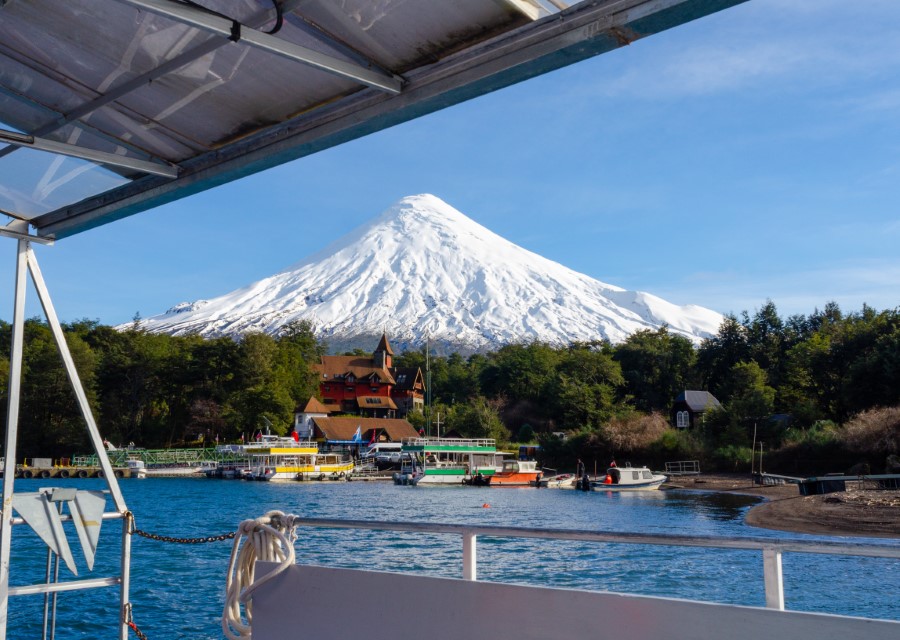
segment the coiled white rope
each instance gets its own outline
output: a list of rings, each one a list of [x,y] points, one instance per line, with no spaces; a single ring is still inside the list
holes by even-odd
[[[251,638],[252,612],[251,595],[258,587],[275,577],[292,565],[295,560],[295,552],[293,543],[296,538],[294,521],[295,515],[286,515],[280,511],[271,511],[256,520],[245,520],[239,525],[231,555],[226,582],[226,600],[222,618],[223,633],[230,640],[245,640]],[[281,563],[277,568],[260,580],[255,582],[255,564],[257,560]],[[246,542],[241,548],[241,539],[246,535]],[[245,605],[245,612],[242,617],[241,604]]]

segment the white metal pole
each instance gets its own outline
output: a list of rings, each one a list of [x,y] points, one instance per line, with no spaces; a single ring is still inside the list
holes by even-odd
[[[119,640],[129,640],[129,628],[127,622],[131,618],[130,601],[130,572],[131,538],[130,528],[132,525],[132,521],[131,517],[124,517],[122,524],[123,528],[122,533],[121,563],[120,608],[120,619]]]
[[[85,421],[98,459],[117,511],[121,513],[125,512],[127,508],[97,426],[88,401],[69,350],[60,324],[45,284],[35,254],[29,246],[27,252],[28,265],[36,290],[52,332]]]
[[[87,424],[88,431],[117,511],[123,514],[127,511],[127,507],[81,382],[56,313],[33,250],[27,247],[27,264],[46,317],[49,324],[84,418]],[[131,540],[129,531],[130,519],[125,517],[123,524],[121,565],[119,640],[128,640],[128,628],[126,620],[126,612],[129,601]]]
[[[476,535],[473,533],[465,533],[463,536],[463,579],[466,580],[477,581]]]
[[[16,450],[20,397],[24,329],[25,279],[27,267],[27,251],[29,244],[26,240],[19,240],[17,254],[14,307],[11,345],[7,418],[7,426],[4,451],[5,461],[3,480],[3,494],[2,517],[0,517],[0,638],[7,638],[9,583],[12,519],[12,504],[16,463]]]
[[[784,596],[782,566],[782,552],[773,548],[764,548],[763,553],[764,574],[766,607],[779,610],[785,610]]]

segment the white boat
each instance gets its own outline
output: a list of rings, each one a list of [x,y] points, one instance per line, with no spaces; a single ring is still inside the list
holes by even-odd
[[[486,479],[502,469],[502,454],[496,450],[495,439],[419,438],[407,438],[402,440],[400,471],[393,475],[394,484],[409,485],[456,485],[475,482],[478,477],[485,479],[481,484],[487,484]]]
[[[146,478],[147,474],[144,461],[137,457],[129,457],[127,461],[127,466],[131,473],[131,477],[138,478]]]
[[[574,489],[576,485],[577,477],[573,474],[560,474],[546,478],[546,486],[549,488]]]
[[[144,477],[198,477],[206,474],[210,471],[214,471],[217,465],[216,461],[199,461],[190,463],[158,464],[144,467]]]
[[[639,467],[632,467],[629,462],[623,467],[613,466],[607,469],[605,477],[600,477],[589,482],[593,491],[620,491],[657,490],[667,479],[667,475],[655,473],[645,466]]]

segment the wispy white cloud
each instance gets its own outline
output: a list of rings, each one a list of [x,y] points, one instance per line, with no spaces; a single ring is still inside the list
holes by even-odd
[[[886,23],[896,19],[896,1],[867,1],[864,14],[851,4],[826,0],[755,0],[745,4],[636,43],[627,53],[615,58],[620,64],[608,66],[615,70],[593,89],[605,96],[636,97],[647,99],[665,99],[732,92],[752,88],[793,90],[797,84],[806,87],[831,84],[893,71],[900,62],[900,48],[896,47],[896,39],[887,40],[883,37]],[[881,91],[873,97],[859,96],[859,101],[870,109],[895,109],[900,91]]]
[[[761,274],[757,272],[699,272],[685,276],[681,281],[651,292],[672,302],[683,304],[690,303],[703,305],[723,313],[752,312],[770,299],[774,302],[783,318],[795,314],[807,314],[833,300],[847,311],[858,311],[865,304],[878,310],[900,308],[900,260],[894,262],[882,261],[841,265],[831,268],[791,271],[773,274]]]
[[[768,42],[752,44],[746,47],[722,44],[701,44],[688,49],[668,52],[663,63],[658,63],[629,67],[605,86],[604,93],[617,96],[628,95],[646,98],[661,97],[671,98],[715,93],[745,88],[749,85],[777,76],[786,76],[811,62],[811,54],[789,43]]]

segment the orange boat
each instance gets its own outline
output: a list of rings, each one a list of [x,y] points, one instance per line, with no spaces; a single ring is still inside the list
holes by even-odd
[[[540,486],[542,473],[537,467],[537,463],[533,461],[509,460],[504,460],[502,469],[492,475],[485,478],[487,486],[532,486],[536,487]]]

